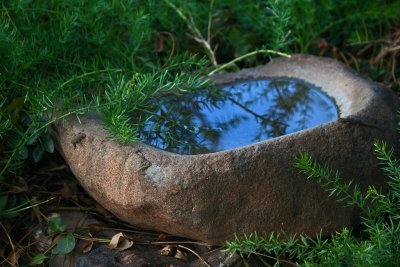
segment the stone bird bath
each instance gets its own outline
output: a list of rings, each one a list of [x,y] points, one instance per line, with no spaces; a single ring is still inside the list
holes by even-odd
[[[214,153],[195,155],[181,155],[164,151],[142,143],[122,144],[108,138],[99,121],[92,117],[81,117],[81,124],[74,117],[54,127],[54,135],[58,144],[58,149],[83,187],[103,206],[121,219],[133,225],[216,244],[232,238],[234,234],[279,231],[315,235],[322,229],[324,234],[328,234],[346,226],[359,224],[359,211],[352,207],[344,208],[328,195],[316,182],[307,179],[294,168],[295,156],[302,152],[307,152],[316,160],[342,172],[343,177],[355,180],[364,190],[369,185],[381,186],[385,184],[373,152],[372,144],[375,139],[385,140],[391,145],[397,145],[396,119],[397,97],[378,84],[365,79],[346,66],[333,60],[311,56],[295,55],[290,58],[279,58],[267,65],[232,73],[216,75],[212,77],[218,85],[238,81],[274,77],[292,77],[315,85],[335,100],[340,112],[340,119],[311,128],[238,148]],[[82,131],[85,135],[77,143],[71,144]]]

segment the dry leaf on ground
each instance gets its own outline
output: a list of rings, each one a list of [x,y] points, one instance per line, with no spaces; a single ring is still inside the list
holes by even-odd
[[[119,233],[113,236],[110,242],[107,246],[107,247],[111,249],[115,249],[120,251],[125,250],[133,246],[133,242],[128,240],[124,237],[123,233]]]

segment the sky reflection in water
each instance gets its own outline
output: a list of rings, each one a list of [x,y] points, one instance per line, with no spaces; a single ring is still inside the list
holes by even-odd
[[[312,85],[299,80],[278,78],[280,79],[258,80],[244,81],[221,87],[219,91],[200,91],[197,95],[192,94],[170,97],[160,100],[158,113],[146,125],[141,131],[141,138],[148,144],[169,151],[181,154],[197,154],[208,153],[240,147],[256,142],[291,133],[337,119],[338,115],[337,107],[330,97]]]

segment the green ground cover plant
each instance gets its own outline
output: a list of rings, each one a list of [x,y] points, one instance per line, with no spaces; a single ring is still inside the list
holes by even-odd
[[[59,180],[72,179],[68,170],[60,173],[55,171],[63,161],[55,155],[55,145],[49,133],[49,126],[69,116],[77,116],[89,112],[102,114],[105,127],[112,137],[122,142],[138,141],[137,131],[156,109],[156,98],[171,94],[181,94],[212,86],[205,77],[212,71],[231,70],[267,63],[276,53],[308,53],[334,57],[396,90],[400,87],[398,78],[400,71],[397,62],[400,49],[400,0],[315,1],[303,0],[284,1],[280,0],[217,0],[213,1],[155,0],[72,0],[68,1],[46,0],[3,0],[0,4],[0,241],[2,264],[18,265],[36,259],[35,264],[43,261],[52,254],[40,255],[30,250],[27,233],[31,225],[43,220],[51,221],[45,209],[55,204],[47,194],[38,193],[34,185],[46,186],[54,175]],[[71,240],[72,233],[61,232],[64,241]],[[38,169],[47,170],[52,176],[37,173]],[[34,209],[40,209],[39,216],[31,216]]]
[[[376,141],[374,145],[376,155],[389,179],[389,191],[383,195],[377,188],[370,186],[366,192],[362,192],[359,187],[351,182],[343,182],[338,171],[334,171],[312,160],[311,156],[307,154],[300,154],[297,158],[296,167],[310,179],[314,179],[332,196],[345,205],[354,205],[362,210],[362,231],[358,236],[350,229],[346,228],[333,234],[330,238],[312,237],[301,235],[297,236],[293,235],[289,236],[274,233],[260,235],[255,233],[242,237],[238,237],[233,241],[226,244],[229,251],[238,252],[243,256],[253,254],[275,260],[271,264],[263,260],[265,266],[295,265],[304,266],[398,266],[400,261],[398,256],[400,252],[400,163],[394,155],[394,150],[387,148],[385,143]]]

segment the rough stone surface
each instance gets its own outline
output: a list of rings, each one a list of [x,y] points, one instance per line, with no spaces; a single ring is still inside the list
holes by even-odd
[[[395,96],[385,88],[362,77],[346,66],[336,61],[312,56],[295,55],[290,58],[280,58],[267,65],[232,73],[220,74],[213,77],[218,84],[230,83],[234,81],[270,77],[292,77],[304,80],[317,86],[334,98],[340,110],[340,119],[319,126],[236,149],[201,155],[180,155],[160,150],[141,143],[123,145],[109,139],[96,118],[88,117],[81,118],[82,124],[73,118],[55,127],[55,133],[59,150],[84,188],[102,205],[123,220],[140,227],[154,229],[177,235],[217,244],[231,238],[236,233],[281,231],[314,235],[322,230],[327,234],[346,226],[356,225],[359,221],[359,211],[352,207],[344,208],[328,195],[316,182],[307,179],[294,168],[295,157],[300,152],[308,152],[316,160],[340,171],[344,177],[355,180],[364,189],[371,184],[379,187],[386,184],[373,153],[372,143],[376,139],[384,140],[391,145],[397,145],[396,114],[399,105]],[[85,133],[85,137],[75,144],[71,143],[81,133]]]

